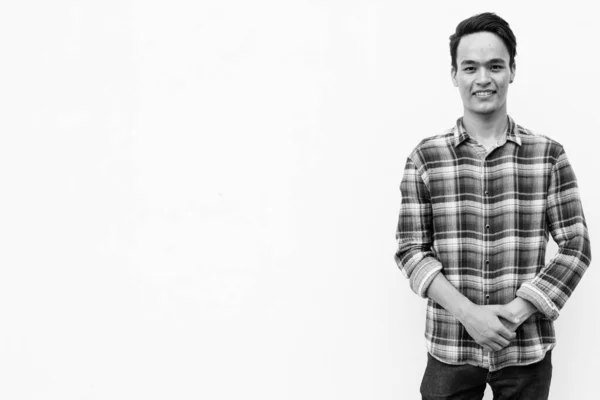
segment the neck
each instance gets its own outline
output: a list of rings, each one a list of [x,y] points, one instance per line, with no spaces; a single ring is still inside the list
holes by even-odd
[[[504,112],[493,113],[488,115],[474,114],[465,110],[463,118],[463,123],[467,133],[480,143],[493,141],[497,141],[505,132],[507,125],[507,114],[506,110],[501,110]]]

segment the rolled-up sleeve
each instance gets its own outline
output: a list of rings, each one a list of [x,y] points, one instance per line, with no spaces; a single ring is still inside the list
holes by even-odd
[[[429,191],[417,166],[409,156],[406,163],[404,172],[400,187],[402,197],[396,236],[398,247],[395,256],[395,261],[405,277],[409,279],[411,289],[422,297],[426,297],[427,290],[433,279],[442,269],[442,264],[435,258],[431,249],[433,236],[432,227],[432,211]]]
[[[587,227],[580,199],[576,177],[564,151],[562,148],[553,167],[547,198],[547,220],[548,228],[554,240],[558,245],[558,252],[540,271],[532,280],[523,283],[517,292],[517,296],[527,300],[549,319],[554,320],[559,317],[559,312],[571,295],[589,265],[591,261],[591,250]]]

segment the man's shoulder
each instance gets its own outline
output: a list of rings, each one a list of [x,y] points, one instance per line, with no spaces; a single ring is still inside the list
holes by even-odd
[[[437,134],[423,138],[419,142],[414,148],[410,155],[432,149],[441,149],[449,147],[453,145],[455,139],[454,128],[449,128]]]
[[[534,130],[529,129],[517,124],[515,128],[520,139],[522,144],[528,147],[531,146],[541,149],[548,149],[552,153],[559,153],[564,149],[561,143],[551,137]]]
[[[559,142],[549,136],[546,135],[534,130],[526,128],[522,126],[517,124],[515,128],[518,134],[521,138],[526,140],[532,143],[546,143],[550,145],[561,146]]]

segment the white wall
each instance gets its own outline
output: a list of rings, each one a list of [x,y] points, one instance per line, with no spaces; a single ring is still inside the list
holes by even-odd
[[[459,21],[481,11],[494,11],[509,21],[518,38],[517,76],[509,95],[509,113],[521,124],[555,138],[564,145],[578,175],[593,248],[597,252],[600,194],[597,184],[597,106],[600,27],[590,6],[580,0],[555,9],[542,2],[508,2],[288,1],[132,1],[62,2],[16,2],[0,11],[2,60],[0,64],[2,203],[0,214],[2,241],[0,283],[0,397],[10,399],[381,399],[416,399],[426,357],[423,335],[425,302],[412,293],[393,260],[401,174],[407,154],[421,138],[450,127],[463,109],[449,78],[448,38]],[[589,398],[596,380],[594,361],[600,354],[593,340],[600,335],[597,319],[596,268],[592,265],[557,322],[558,344],[555,350],[552,399]]]

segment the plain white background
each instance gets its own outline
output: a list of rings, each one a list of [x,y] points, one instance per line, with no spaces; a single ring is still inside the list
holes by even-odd
[[[575,0],[556,8],[543,2],[267,1],[79,1],[6,3],[0,14],[1,187],[0,350],[0,398],[25,399],[290,399],[416,399],[426,359],[423,334],[425,301],[414,295],[393,261],[401,175],[406,156],[419,140],[450,127],[463,111],[459,95],[450,82],[448,38],[459,21],[481,11],[494,11],[509,21],[518,38],[517,76],[509,92],[509,113],[522,125],[561,141],[577,173],[594,252],[597,248],[600,193],[597,186],[599,25],[590,3]],[[558,344],[554,352],[553,399],[590,398],[597,384],[598,274],[593,263],[557,321]]]

